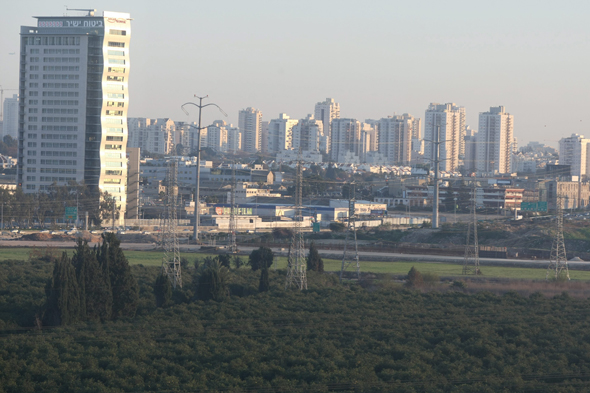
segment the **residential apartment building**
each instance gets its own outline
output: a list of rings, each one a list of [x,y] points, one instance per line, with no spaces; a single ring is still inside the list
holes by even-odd
[[[514,123],[513,116],[506,112],[504,106],[490,107],[490,111],[479,114],[479,129],[477,135],[476,160],[476,166],[477,172],[492,174],[503,174],[510,173],[514,139],[513,134],[513,129]]]
[[[325,102],[320,102],[316,103],[314,113],[314,118],[322,122],[324,135],[327,137],[327,146],[330,146],[331,130],[331,124],[332,120],[340,118],[340,105],[331,98],[326,98]]]
[[[460,107],[453,103],[440,104],[436,103],[431,103],[425,113],[424,136],[425,141],[424,152],[425,158],[433,163],[437,140],[439,143],[439,158],[440,162],[439,166],[440,170],[445,171],[452,172],[458,169],[461,151],[464,141],[466,112],[464,107]]]
[[[244,109],[239,112],[239,121],[238,126],[242,135],[242,150],[248,153],[255,153],[262,150],[262,132],[261,128],[262,124],[262,112],[249,106],[248,108]]]
[[[19,102],[18,94],[14,94],[11,98],[5,98],[3,105],[3,116],[2,127],[2,132],[1,137],[8,136],[12,137],[13,139],[17,139],[18,135]]]
[[[341,163],[360,163],[361,143],[361,123],[354,119],[342,119],[338,118],[331,121],[332,133],[330,139],[330,155],[332,160]]]
[[[587,178],[590,174],[590,162],[589,158],[590,140],[579,134],[573,134],[569,137],[563,138],[559,141],[559,165],[570,165],[571,169],[571,176],[578,176],[581,178]]]
[[[421,121],[408,114],[404,114],[400,116],[393,116],[381,119],[378,126],[378,138],[379,142],[378,149],[379,153],[385,158],[387,164],[402,165],[409,165],[412,159],[412,139],[416,136],[420,136]]]
[[[207,147],[219,152],[226,152],[228,148],[228,141],[227,122],[220,120],[215,120],[211,126],[207,127],[207,131],[206,138],[207,138],[206,147]]]
[[[477,170],[476,166],[477,158],[477,131],[470,128],[471,127],[466,127],[464,139],[464,151],[463,164],[464,168],[467,172],[472,173]]]
[[[121,220],[124,215],[126,203],[127,166],[126,149],[128,132],[127,126],[130,26],[130,15],[126,13],[104,12],[102,16],[95,16],[95,11],[89,11],[86,16],[73,16],[37,17],[37,26],[22,26],[20,34],[19,111],[17,182],[27,194],[47,190],[54,182],[61,185],[71,181],[84,182],[88,185],[109,193],[121,208]]]
[[[169,154],[173,153],[176,130],[176,123],[172,120],[168,118],[155,119],[145,118],[129,118],[128,123],[129,137],[127,147],[138,147],[144,152],[160,154]]]
[[[227,129],[227,151],[234,153],[242,150],[242,135],[238,127],[234,127],[231,124],[226,127]]]
[[[268,153],[275,154],[283,150],[288,150],[293,149],[293,128],[298,122],[298,120],[292,119],[284,113],[281,113],[278,119],[272,119],[269,124],[268,129]]]
[[[301,119],[298,123],[294,125],[292,129],[293,139],[293,147],[297,152],[301,147],[301,151],[316,152],[321,151],[321,147],[324,146],[323,152],[326,152],[325,146],[327,145],[327,138],[324,134],[323,129],[323,122],[314,118],[312,115],[308,115],[305,119]]]

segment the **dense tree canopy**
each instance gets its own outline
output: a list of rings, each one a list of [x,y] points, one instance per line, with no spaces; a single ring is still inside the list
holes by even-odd
[[[590,300],[571,298],[565,293],[549,299],[537,293],[525,298],[511,291],[499,297],[485,292],[469,295],[456,291],[426,293],[371,283],[366,289],[357,284],[338,285],[335,274],[310,274],[309,291],[283,291],[285,272],[268,269],[269,291],[258,293],[260,274],[249,269],[227,271],[227,290],[223,301],[196,300],[190,295],[172,297],[168,308],[157,308],[153,285],[160,271],[159,267],[132,266],[130,270],[138,282],[138,310],[134,317],[101,322],[87,320],[56,328],[35,329],[35,314],[47,300],[43,289],[48,279],[54,288],[68,289],[63,283],[82,273],[64,255],[56,262],[39,261],[0,261],[0,392],[201,391],[308,391],[483,392],[586,392],[590,386],[590,343],[587,313]],[[76,296],[52,300],[62,309],[76,315]],[[189,293],[194,275],[185,271],[183,292]],[[76,253],[89,253],[79,244]],[[200,265],[200,270],[212,268],[207,262]]]

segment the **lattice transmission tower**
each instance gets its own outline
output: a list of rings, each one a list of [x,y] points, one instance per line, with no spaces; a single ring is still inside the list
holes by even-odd
[[[302,213],[302,176],[301,153],[301,149],[299,149],[298,159],[296,173],[295,202],[295,225],[293,229],[293,234],[288,257],[288,261],[286,283],[286,289],[294,287],[300,290],[307,289],[306,265],[302,227],[303,216]]]
[[[556,199],[557,230],[553,242],[550,257],[550,263],[547,270],[546,277],[548,281],[550,276],[557,281],[564,272],[567,280],[570,280],[569,272],[567,262],[567,256],[564,242],[563,229],[563,196],[558,195]]]
[[[179,246],[177,234],[178,182],[177,183],[178,164],[175,159],[171,159],[168,164],[167,173],[166,208],[166,215],[164,224],[163,241],[164,255],[162,265],[162,274],[168,277],[174,289],[178,286],[182,288],[182,280],[180,259]]]
[[[355,184],[353,181],[349,186],[349,206],[348,223],[344,247],[340,276],[340,282],[342,282],[345,272],[352,265],[356,265],[356,279],[360,281],[360,265],[358,251],[356,227],[355,202],[356,202],[355,195]]]
[[[236,200],[235,196],[236,190],[236,169],[237,163],[233,162],[232,177],[230,196],[230,214],[228,234],[229,245],[228,249],[230,253],[237,253],[236,234],[237,229],[236,216]]]
[[[481,274],[479,262],[479,250],[477,228],[476,199],[476,188],[474,184],[472,188],[470,202],[470,220],[468,224],[464,258],[463,275],[477,275]]]

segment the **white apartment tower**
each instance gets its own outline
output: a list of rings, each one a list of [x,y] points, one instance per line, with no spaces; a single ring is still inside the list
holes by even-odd
[[[492,173],[505,174],[511,172],[511,163],[513,148],[513,115],[507,114],[503,106],[497,107],[490,107],[490,110],[479,114],[479,129],[477,135],[476,158],[476,166],[477,172],[484,173]]]
[[[453,103],[440,104],[436,103],[431,103],[425,113],[424,138],[425,142],[424,151],[424,156],[429,162],[433,162],[436,144],[435,138],[437,134],[440,148],[439,153],[439,158],[440,162],[439,167],[441,171],[456,171],[459,165],[459,158],[461,147],[463,144],[462,138],[465,128],[465,119],[466,113],[464,107],[460,107]]]
[[[559,141],[559,165],[571,165],[571,176],[579,176],[582,178],[590,176],[590,160],[588,160],[590,152],[590,139],[586,139],[583,135],[573,134],[569,137],[563,138]]]
[[[476,157],[477,150],[477,131],[472,129],[468,125],[465,130],[464,142],[465,150],[463,162],[463,165],[466,171],[470,172],[474,172],[478,169],[476,168],[477,156]]]
[[[326,98],[325,102],[320,102],[316,103],[314,113],[314,118],[322,122],[323,124],[323,132],[327,139],[328,147],[330,143],[329,140],[331,137],[331,124],[332,120],[340,118],[340,105],[331,98]]]
[[[403,165],[409,165],[412,159],[412,140],[420,137],[421,119],[412,116],[408,114],[401,115],[380,119],[378,126],[379,140],[378,149],[379,153],[385,158],[388,164]]]
[[[37,26],[21,26],[19,106],[19,147],[17,180],[25,192],[30,193],[46,190],[53,182],[62,185],[71,180],[81,182],[109,193],[121,207],[121,217],[125,217],[127,164],[126,160],[128,95],[130,24],[130,14],[104,11],[103,16],[95,16],[95,10],[90,10],[86,16],[37,17]]]
[[[226,152],[228,143],[228,134],[226,126],[227,126],[226,122],[222,120],[215,120],[211,126],[207,127],[207,141],[206,146],[215,150],[219,152]]]
[[[304,119],[300,120],[292,129],[293,137],[293,147],[296,152],[300,147],[302,151],[319,152],[321,147],[326,145],[326,138],[323,132],[323,123],[319,120],[315,119],[313,115],[309,115]]]
[[[14,94],[12,98],[5,98],[3,106],[3,115],[2,138],[5,136],[10,136],[14,139],[17,139],[18,135],[18,128],[19,106],[19,99],[17,94]]]
[[[128,147],[136,147],[141,149],[141,151],[160,154],[175,154],[174,148],[175,144],[176,124],[174,121],[168,118],[161,119],[139,118],[128,118]]]
[[[227,128],[227,150],[233,153],[239,152],[242,148],[242,140],[240,131],[238,127],[234,127],[231,123]]]
[[[262,131],[261,133],[262,112],[249,106],[248,108],[244,109],[239,112],[239,121],[238,126],[242,135],[242,150],[248,153],[255,153],[261,151],[262,147]]]
[[[273,154],[278,153],[284,150],[289,150],[293,149],[293,128],[298,122],[298,120],[292,119],[287,115],[281,112],[278,119],[273,119],[269,122],[268,131],[268,152]]]
[[[338,119],[332,119],[332,134],[330,140],[330,153],[332,161],[343,163],[359,163],[362,154],[361,131],[361,123],[354,119]]]

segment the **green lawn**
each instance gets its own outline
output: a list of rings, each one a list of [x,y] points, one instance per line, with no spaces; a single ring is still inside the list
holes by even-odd
[[[361,261],[361,272],[396,274],[406,274],[413,265],[422,273],[434,273],[442,277],[462,275],[462,264],[422,262],[389,262]],[[540,268],[530,268],[495,266],[487,266],[482,263],[481,268],[484,277],[523,279],[534,279],[541,280],[545,279],[546,269]],[[124,251],[131,264],[142,264],[146,266],[161,266],[163,253],[159,251],[129,251]],[[19,260],[28,260],[32,248],[0,248],[0,260],[10,259]],[[572,280],[590,280],[590,271],[570,270],[570,276]],[[325,271],[339,271],[342,261],[331,259],[324,259]],[[203,258],[214,254],[190,253],[181,253],[181,257],[187,258],[191,264],[197,258]],[[277,257],[275,266],[279,269],[285,269],[287,265],[287,257]],[[241,255],[242,260],[247,261],[247,255]],[[72,253],[73,249],[67,249],[68,253]],[[42,247],[37,251],[45,251]]]

